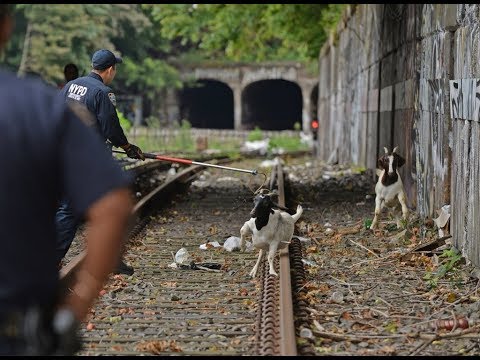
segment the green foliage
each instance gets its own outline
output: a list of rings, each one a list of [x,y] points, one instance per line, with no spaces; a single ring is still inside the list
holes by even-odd
[[[439,256],[442,260],[439,266],[435,272],[427,272],[423,279],[427,281],[428,288],[436,288],[439,280],[453,273],[455,269],[462,257],[460,253],[454,248],[453,248],[443,250],[443,253]]]
[[[118,80],[127,86],[132,88],[134,92],[145,94],[148,98],[153,99],[159,90],[169,87],[181,88],[181,84],[177,70],[163,61],[147,57],[138,62],[136,62],[126,57],[124,61],[121,65],[121,71],[118,72]]]
[[[248,133],[250,134],[247,135],[247,140],[250,141],[258,141],[263,139],[263,133],[259,127],[258,126],[254,126],[256,127]]]
[[[270,138],[268,146],[268,150],[270,151],[274,149],[279,149],[279,148],[283,149],[287,151],[291,151],[308,150],[308,145],[302,143],[300,137],[295,136],[295,137],[284,135],[278,135]]]
[[[211,55],[236,61],[297,60],[311,61],[317,59],[320,48],[327,38],[329,32],[337,22],[347,4],[155,4],[150,6],[152,17],[160,26],[160,31],[163,36],[169,39],[178,39],[184,45],[191,44]]]
[[[145,122],[146,122],[149,128],[155,129],[159,129],[160,127],[160,120],[158,117],[152,116],[148,116],[150,117],[145,118]]]
[[[237,139],[231,139],[223,141],[222,141],[213,137],[208,140],[208,145],[209,149],[214,149],[219,151],[222,153],[228,153],[231,158],[234,154],[238,155],[240,154],[239,150],[241,147],[241,141]]]
[[[398,328],[398,326],[397,322],[393,321],[390,321],[389,323],[384,326],[385,331],[389,332],[393,334],[397,332]]]
[[[395,222],[395,224],[391,223],[392,224],[386,224],[385,226],[385,230],[390,231],[388,232],[392,232],[396,230],[397,230],[397,226]]]
[[[63,66],[70,62],[76,63],[82,76],[91,70],[91,56],[98,48],[107,48],[122,56],[124,61],[119,67],[113,86],[117,93],[135,93],[145,95],[150,99],[161,98],[160,91],[166,88],[178,88],[182,85],[179,76],[170,59],[223,62],[230,61],[265,61],[286,60],[303,61],[312,69],[318,71],[317,61],[318,53],[330,30],[335,26],[346,4],[15,4],[15,30],[1,60],[2,65],[21,74],[32,71],[39,74],[48,82],[54,84],[63,82]]]
[[[176,144],[179,150],[192,151],[193,151],[194,147],[194,143],[191,132],[191,123],[186,120],[182,120],[181,122],[181,126],[179,130],[179,133],[176,138]]]
[[[30,71],[38,73],[49,83],[63,83],[63,66],[70,61],[78,65],[81,77],[91,70],[91,56],[98,48],[107,48],[122,56],[124,61],[119,67],[113,86],[119,93],[131,92],[136,93],[145,93],[149,98],[153,98],[157,92],[168,86],[179,87],[181,82],[175,69],[159,58],[159,51],[168,51],[168,41],[159,36],[151,21],[149,12],[144,10],[140,4],[17,4],[15,11],[15,19],[16,27],[5,53],[4,62],[6,67],[21,74]]]
[[[21,74],[28,71],[33,71],[39,73],[49,82],[58,83],[63,81],[63,66],[70,61],[76,63],[81,73],[89,71],[91,55],[99,48],[108,48],[116,51],[113,41],[116,36],[124,36],[123,25],[127,22],[140,29],[148,25],[148,20],[142,13],[138,12],[138,6],[133,4],[20,4],[16,8],[15,18],[16,22],[14,41],[7,50],[6,61],[11,67],[16,67]]]
[[[372,223],[373,220],[371,219],[364,219],[364,228],[368,230],[368,228],[369,230]]]
[[[121,126],[124,132],[125,133],[127,134],[130,130],[132,125],[130,121],[126,118],[122,112],[117,109],[116,108],[117,115],[119,119],[120,123]]]

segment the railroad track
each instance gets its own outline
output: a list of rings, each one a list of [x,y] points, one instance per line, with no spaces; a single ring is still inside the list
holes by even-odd
[[[240,228],[249,217],[254,190],[264,184],[259,177],[257,184],[245,184],[246,174],[236,178],[226,176],[207,186],[198,180],[204,167],[192,166],[178,172],[175,177],[167,179],[139,199],[134,211],[138,221],[131,233],[126,258],[136,269],[133,276],[113,275],[105,287],[87,322],[82,328],[84,348],[78,355],[308,355],[313,353],[307,344],[296,345],[300,330],[305,324],[307,316],[301,297],[304,279],[302,261],[302,244],[295,238],[288,249],[283,250],[275,263],[279,277],[268,275],[268,264],[264,260],[256,279],[251,279],[248,274],[256,260],[258,252],[230,252],[221,247],[214,247],[215,241],[221,243],[230,236],[239,236]],[[280,205],[286,205],[282,167],[278,165],[271,171],[269,188],[278,190]],[[82,258],[81,252],[62,269],[61,277],[72,282],[75,270]],[[181,249],[188,252],[191,261],[184,266],[175,265],[174,256]]]

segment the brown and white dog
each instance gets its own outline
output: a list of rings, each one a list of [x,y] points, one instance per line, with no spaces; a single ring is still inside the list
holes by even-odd
[[[380,170],[376,170],[379,177],[375,187],[376,196],[375,201],[375,214],[370,229],[374,229],[377,228],[379,215],[384,206],[391,207],[395,206],[395,198],[397,198],[401,206],[402,216],[404,221],[407,221],[408,210],[406,203],[406,198],[403,183],[399,173],[397,169],[405,164],[405,159],[396,152],[398,147],[394,148],[391,155],[386,147],[384,147],[385,154],[379,158],[377,165]],[[401,226],[400,220],[398,215],[397,220],[397,227],[400,228]]]

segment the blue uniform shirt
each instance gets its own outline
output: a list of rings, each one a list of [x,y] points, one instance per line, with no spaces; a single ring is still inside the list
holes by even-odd
[[[97,200],[111,190],[131,185],[132,181],[131,175],[123,171],[108,152],[100,136],[86,126],[69,106],[58,97],[58,90],[49,87],[37,80],[19,79],[13,74],[0,71],[0,262],[0,314],[6,312],[15,307],[23,308],[34,302],[50,304],[57,290],[59,274],[56,259],[56,237],[55,216],[60,198],[68,199],[75,212],[82,214]]]
[[[97,74],[92,72],[86,76],[78,78],[67,83],[63,88],[61,92],[65,100],[70,99],[82,102],[95,116],[97,121],[96,125],[99,132],[105,140],[109,140],[114,146],[119,147],[127,144],[128,142],[119,121],[116,111],[115,96],[111,88],[104,84],[102,78]]]

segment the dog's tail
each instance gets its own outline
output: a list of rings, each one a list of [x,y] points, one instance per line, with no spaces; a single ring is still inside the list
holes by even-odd
[[[303,209],[301,205],[299,205],[298,204],[296,213],[292,215],[292,219],[293,218],[295,222],[299,219],[303,212]]]

